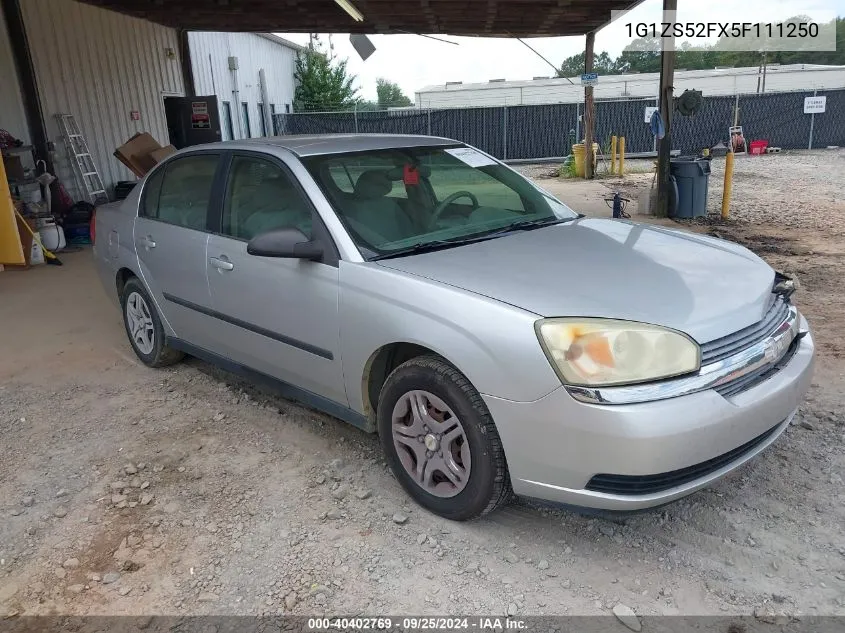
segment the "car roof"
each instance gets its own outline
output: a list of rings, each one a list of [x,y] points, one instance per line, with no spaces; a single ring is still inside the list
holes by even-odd
[[[221,142],[202,146],[207,148],[214,146],[233,148],[237,145],[282,147],[301,157],[319,155],[386,149],[404,147],[455,145],[461,142],[451,139],[431,136],[388,134],[321,134],[317,135],[298,135],[267,137]]]

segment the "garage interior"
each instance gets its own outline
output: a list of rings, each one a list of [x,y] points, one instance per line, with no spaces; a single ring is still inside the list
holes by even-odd
[[[363,19],[355,19],[333,0],[290,0],[281,12],[276,1],[248,0],[209,4],[198,0],[175,0],[147,2],[105,0],[75,1],[2,0],[0,35],[0,67],[7,79],[0,102],[0,127],[12,136],[4,146],[14,196],[33,205],[42,200],[41,215],[49,197],[50,208],[57,220],[73,243],[84,244],[91,239],[86,227],[92,204],[123,197],[141,172],[114,158],[115,150],[136,134],[145,133],[164,146],[175,141],[167,119],[173,102],[195,96],[187,32],[195,30],[242,32],[428,33],[509,37],[575,35],[593,32],[611,19],[611,11],[627,9],[639,3],[632,0],[546,0],[528,3],[516,1],[421,2],[398,3],[384,0],[371,0],[355,3]],[[29,265],[32,242],[6,209],[2,214],[10,253],[0,252],[0,262],[9,265]],[[83,136],[88,149],[68,150],[57,115],[69,113]],[[76,170],[72,153],[89,152],[92,159]],[[92,186],[84,185],[79,172],[98,171]],[[57,177],[49,186],[35,181],[44,171]]]

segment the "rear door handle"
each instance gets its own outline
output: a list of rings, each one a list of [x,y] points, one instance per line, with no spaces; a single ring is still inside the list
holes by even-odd
[[[142,237],[139,241],[142,246],[148,249],[156,248],[156,243],[151,236],[145,236],[147,237]]]
[[[214,257],[210,257],[209,260],[210,264],[216,268],[222,271],[230,271],[234,269],[234,264],[222,255],[221,258]]]

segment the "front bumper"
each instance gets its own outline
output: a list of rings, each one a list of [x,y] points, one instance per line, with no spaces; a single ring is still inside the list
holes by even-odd
[[[645,403],[607,405],[579,402],[562,387],[535,402],[517,402],[483,395],[501,436],[515,493],[519,495],[586,507],[616,510],[633,510],[660,505],[705,487],[746,462],[772,444],[786,428],[810,385],[814,361],[814,343],[809,332],[799,340],[797,350],[782,368],[759,384],[733,396],[725,397],[712,389]],[[653,475],[678,471],[707,462],[718,463],[717,467],[677,486],[647,494],[613,494],[587,489],[588,483],[596,475],[606,473],[623,476]],[[746,444],[751,447],[739,454],[733,453],[727,463],[714,460]],[[771,431],[759,442],[752,441]],[[808,328],[802,318],[802,330]]]

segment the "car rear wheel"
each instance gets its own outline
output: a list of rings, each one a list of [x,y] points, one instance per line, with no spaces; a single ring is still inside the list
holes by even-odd
[[[122,309],[127,335],[134,351],[140,360],[146,365],[152,367],[163,367],[176,363],[184,357],[183,353],[166,346],[163,328],[155,307],[146,290],[137,278],[131,278],[125,284],[121,298]]]
[[[466,377],[450,364],[435,356],[423,356],[412,359],[401,365],[390,374],[380,394],[377,417],[381,444],[393,473],[408,493],[422,506],[439,515],[452,520],[469,520],[487,514],[508,501],[512,494],[504,453],[498,433],[485,403]]]

